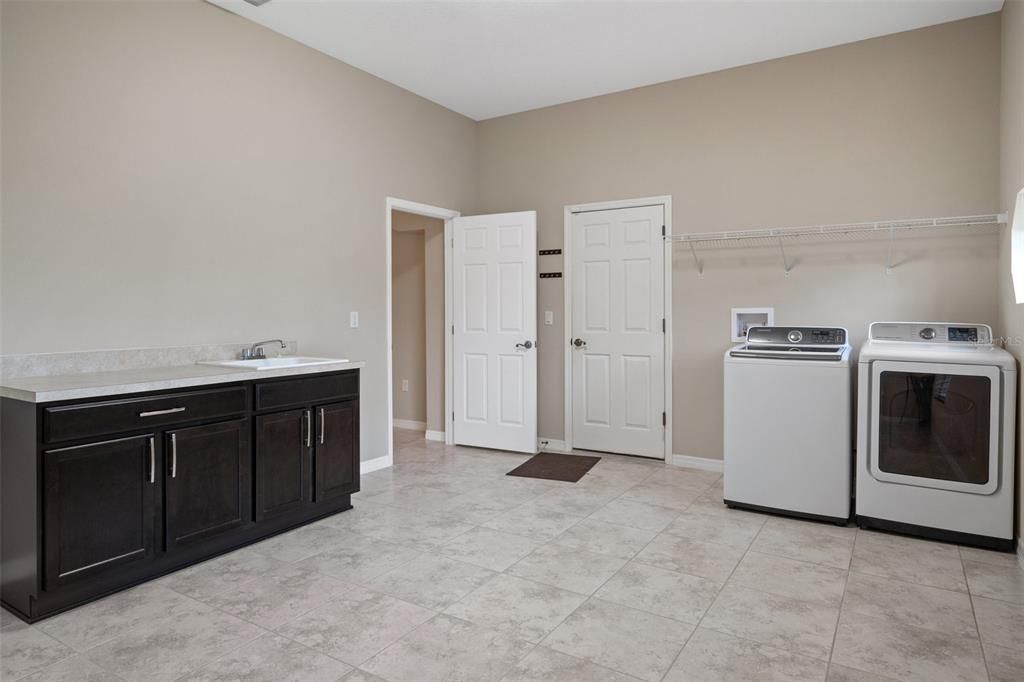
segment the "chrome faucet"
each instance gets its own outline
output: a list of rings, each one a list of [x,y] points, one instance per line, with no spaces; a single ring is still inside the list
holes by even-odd
[[[261,341],[254,343],[250,347],[242,349],[240,359],[244,360],[257,359],[262,359],[266,357],[262,346],[272,343],[278,343],[283,351],[286,347],[286,343],[280,339],[270,339],[272,340]]]

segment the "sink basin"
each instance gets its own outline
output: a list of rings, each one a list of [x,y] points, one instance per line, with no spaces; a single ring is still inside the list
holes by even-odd
[[[327,358],[296,356],[284,356],[282,357],[242,360],[208,361],[202,361],[197,364],[257,371],[287,368],[293,368],[344,362],[348,359],[334,358]]]

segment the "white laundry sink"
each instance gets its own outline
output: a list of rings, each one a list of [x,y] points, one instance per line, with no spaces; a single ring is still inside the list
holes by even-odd
[[[198,364],[257,371],[290,368],[295,368],[344,362],[349,360],[340,358],[328,358],[297,356],[284,356],[282,357],[253,359],[245,360],[203,361]]]

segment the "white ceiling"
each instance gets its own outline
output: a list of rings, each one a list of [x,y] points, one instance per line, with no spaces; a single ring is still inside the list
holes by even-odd
[[[257,8],[242,0],[209,0],[222,7],[471,118],[479,120],[542,107],[998,11],[1004,0],[677,0],[673,2],[548,0],[512,1],[272,0]]]

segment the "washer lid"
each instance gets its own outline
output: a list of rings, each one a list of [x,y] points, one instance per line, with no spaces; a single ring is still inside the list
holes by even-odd
[[[849,349],[847,342],[848,334],[846,328],[834,327],[800,326],[779,327],[752,327],[748,330],[746,343],[732,348],[729,352],[730,357],[795,360],[800,361],[841,361]]]
[[[848,350],[847,346],[835,348],[831,347],[767,346],[755,346],[751,344],[743,344],[730,349],[729,354],[732,357],[759,358],[764,359],[781,359],[799,361],[830,361],[837,362],[843,359]]]

